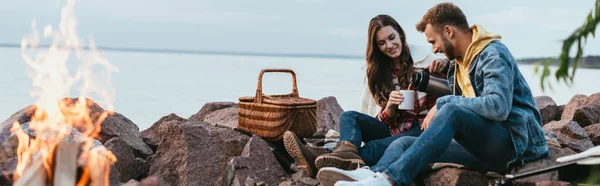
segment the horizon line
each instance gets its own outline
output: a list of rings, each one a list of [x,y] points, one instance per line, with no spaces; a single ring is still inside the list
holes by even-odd
[[[182,54],[205,55],[223,55],[246,56],[275,57],[281,57],[304,58],[321,58],[344,59],[365,59],[364,56],[349,55],[341,54],[327,54],[293,53],[276,53],[254,52],[240,52],[220,51],[198,50],[172,49],[148,48],[114,47],[97,46],[96,48],[100,50],[123,52],[150,53],[161,53]],[[0,48],[21,48],[20,44],[0,43]],[[540,58],[556,58],[559,56],[547,56],[543,57],[527,57],[515,58],[518,60],[524,60]],[[48,48],[50,45],[39,45],[38,48]],[[90,50],[89,46],[81,48],[84,50]],[[589,54],[581,57],[592,56],[598,56],[596,55]]]
[[[306,58],[323,58],[346,59],[364,59],[364,56],[360,56],[337,54],[313,54],[291,53],[272,53],[250,52],[237,52],[219,51],[197,50],[170,49],[146,48],[138,48],[116,47],[109,47],[97,46],[96,48],[100,50],[122,52],[153,53],[162,53],[185,54],[208,55],[223,55],[246,56],[276,57],[283,57]],[[18,44],[0,43],[0,48],[20,48],[22,47]],[[50,45],[39,45],[38,48],[48,48]],[[84,50],[89,50],[91,49],[87,46],[81,48]]]

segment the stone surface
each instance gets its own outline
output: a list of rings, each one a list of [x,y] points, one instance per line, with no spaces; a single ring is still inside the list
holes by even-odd
[[[551,97],[547,96],[537,96],[539,97],[535,97],[535,100],[538,108],[542,116],[542,120],[543,124],[549,123],[549,122],[554,120],[557,111],[557,107],[556,103]]]
[[[598,123],[596,124],[590,125],[585,127],[584,129],[592,141],[592,142],[594,145],[595,146],[599,146],[600,144],[600,123]]]
[[[177,121],[181,122],[187,120],[173,113],[170,114],[162,117],[148,128],[148,129],[145,130],[140,132],[140,134],[144,142],[155,152],[160,142],[160,138],[156,131],[157,131],[160,126],[168,122],[173,121]],[[172,122],[168,124],[171,124],[175,122]]]
[[[580,126],[585,127],[592,124],[599,123],[600,121],[600,103],[593,103],[577,108],[575,113],[573,117],[573,120],[577,122]]]
[[[473,186],[488,185],[489,181],[490,181],[486,175],[476,172],[462,169],[452,168],[441,168],[443,169],[434,170],[433,172],[427,173],[423,176],[424,180],[423,181],[425,185],[438,185],[459,186]]]
[[[570,148],[577,152],[581,152],[593,147],[592,141],[591,140],[586,132],[577,122],[569,120],[563,120],[559,121],[553,121],[543,126],[544,131],[547,133],[551,132],[557,136],[558,142],[562,145]]]
[[[581,106],[585,105],[588,96],[582,95],[583,94],[578,94],[574,96],[573,96],[570,101],[566,104],[564,110],[562,114],[561,120],[572,120],[576,110],[578,108]]]
[[[544,168],[545,168],[560,164],[555,161],[555,160],[560,157],[575,154],[576,152],[568,148],[562,148],[549,145],[550,157],[541,159],[531,162],[521,166],[515,167],[511,172],[511,174],[523,173]],[[550,172],[517,180],[516,183],[524,185],[528,184],[532,185],[539,182],[546,180],[550,181],[554,181],[558,180],[558,170]]]
[[[0,124],[0,144],[4,143],[9,137],[11,134],[10,129],[15,121],[20,123],[21,124],[29,122],[36,108],[35,104],[30,106],[26,107],[18,111],[12,115],[7,119]]]
[[[281,176],[285,176],[285,171],[278,162],[267,143],[258,136],[253,136],[248,142],[243,151],[241,156],[233,158],[227,165],[226,172],[223,176],[220,185],[235,185],[239,184],[242,185],[244,180],[248,178],[252,178],[258,182],[262,181],[269,185],[277,185]]]
[[[334,130],[340,132],[339,125],[339,120],[340,116],[344,111],[338,103],[335,97],[329,96],[331,97],[326,97],[321,99],[317,101],[317,109],[316,113],[317,125],[317,130],[313,136],[324,136],[329,129]]]
[[[105,142],[114,137],[118,137],[122,140],[126,142],[130,149],[132,150],[136,157],[140,157],[145,158],[153,153],[152,149],[144,142],[139,131],[138,126],[134,124],[131,120],[120,114],[115,112],[114,114],[107,117],[102,123],[100,135],[100,141]],[[106,141],[101,141],[105,139]]]
[[[116,137],[107,141],[104,145],[109,150],[117,157],[117,161],[114,163],[119,171],[120,175],[120,182],[126,182],[129,180],[138,178],[139,173],[136,169],[136,163],[135,156],[132,151],[128,146],[126,142],[117,137]]]
[[[207,103],[195,114],[188,118],[188,120],[193,121],[201,122],[204,121],[205,117],[211,113],[218,110],[232,107],[236,107],[237,109],[237,104],[233,102],[210,102],[212,103]]]
[[[158,176],[167,183],[171,185],[216,185],[216,182],[223,176],[227,164],[232,158],[241,154],[244,147],[248,141],[249,137],[232,130],[212,126],[206,123],[193,121],[186,121],[178,124],[168,125],[162,125],[158,130],[161,141],[156,153],[151,159],[147,159],[150,164],[150,170],[149,175],[154,175]]]

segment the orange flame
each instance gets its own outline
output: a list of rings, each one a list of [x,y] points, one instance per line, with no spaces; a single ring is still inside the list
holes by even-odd
[[[107,110],[113,110],[112,103],[113,92],[110,86],[110,73],[118,70],[96,51],[95,43],[91,39],[89,45],[90,52],[86,53],[82,52],[83,41],[77,37],[77,20],[74,15],[75,0],[67,0],[67,5],[61,9],[61,20],[56,32],[51,25],[44,26],[43,38],[49,38],[53,41],[47,50],[37,50],[42,38],[36,30],[36,21],[32,21],[33,33],[21,41],[22,58],[31,70],[30,74],[32,78],[35,89],[31,94],[37,99],[35,110],[28,125],[31,134],[22,129],[21,123],[15,122],[10,130],[17,135],[19,143],[17,151],[18,161],[17,168],[14,175],[14,180],[18,180],[21,175],[25,172],[32,159],[39,156],[43,157],[43,166],[47,175],[48,183],[52,183],[54,162],[54,152],[61,141],[65,141],[68,136],[83,135],[83,151],[79,160],[79,164],[86,164],[83,176],[76,185],[84,185],[89,182],[108,184],[108,171],[111,163],[116,162],[116,157],[102,146],[93,148],[94,140],[100,132],[102,123],[112,112],[103,109],[86,97],[94,97],[103,102]],[[79,67],[74,74],[70,74],[68,62],[75,57],[80,63]],[[76,99],[69,98],[72,90],[76,85],[80,96]],[[89,170],[102,169],[104,175]],[[104,71],[98,74],[97,66],[103,67]],[[29,136],[34,134],[35,138]]]

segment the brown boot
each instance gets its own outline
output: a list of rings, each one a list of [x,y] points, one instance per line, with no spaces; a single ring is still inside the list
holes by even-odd
[[[314,162],[315,162],[315,158],[327,152],[325,149],[302,144],[299,138],[292,132],[286,131],[283,136],[283,140],[286,150],[289,154],[295,160],[297,164],[297,168],[305,170],[310,175],[308,176],[314,177],[317,172]]]
[[[357,147],[351,143],[347,141],[343,141],[338,143],[332,152],[327,154],[324,154],[316,158],[315,163],[318,170],[324,167],[334,167],[345,170],[353,170],[366,165],[359,155]]]

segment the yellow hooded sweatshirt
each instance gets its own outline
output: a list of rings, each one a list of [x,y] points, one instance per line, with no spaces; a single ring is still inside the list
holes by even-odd
[[[479,53],[490,43],[495,40],[500,40],[501,36],[485,30],[481,25],[475,24],[471,28],[473,34],[471,43],[468,47],[462,59],[456,59],[456,63],[454,71],[454,90],[456,90],[456,85],[458,84],[462,91],[462,97],[476,97],[474,89],[470,81],[469,76],[469,72],[470,66],[472,62]]]

